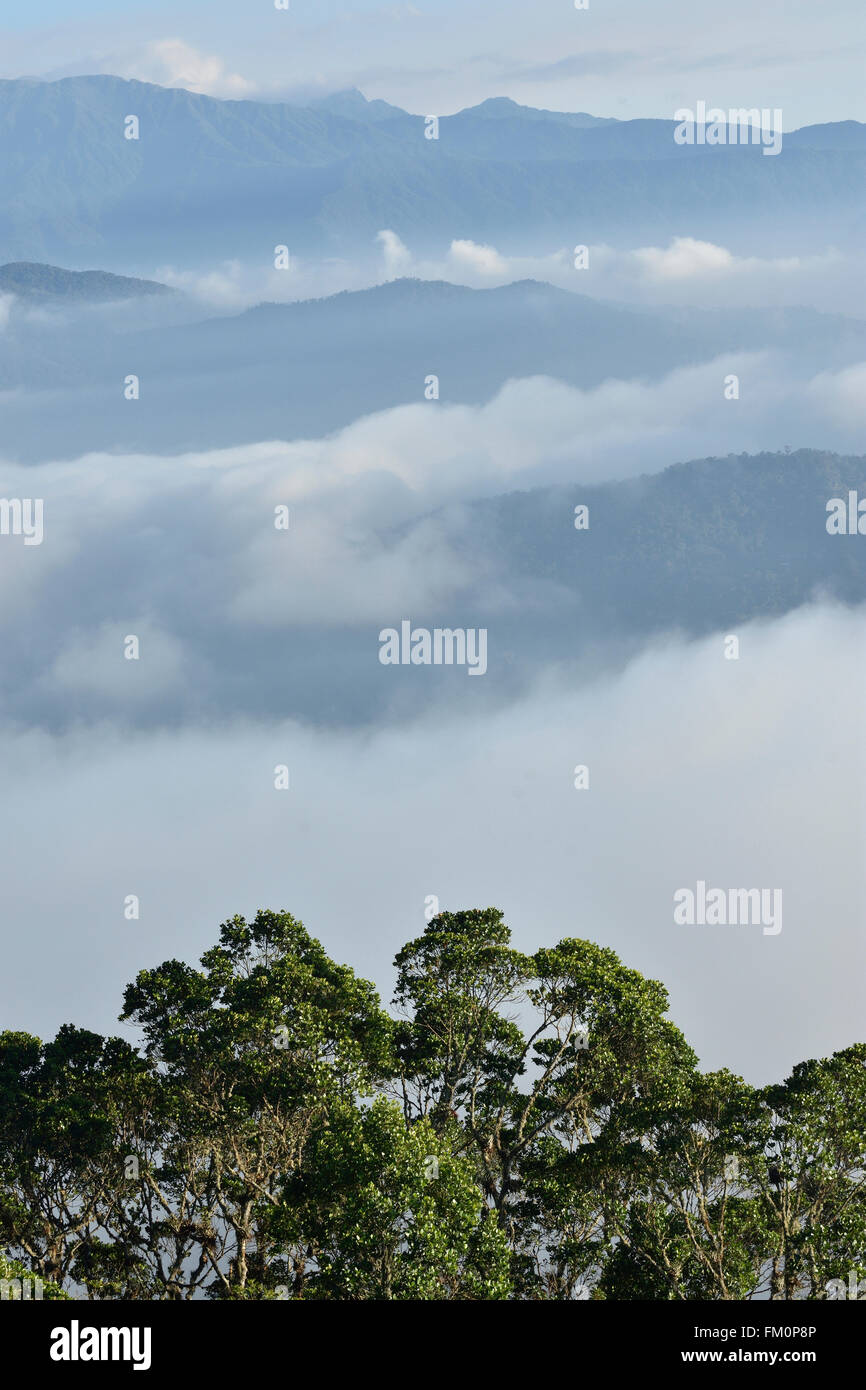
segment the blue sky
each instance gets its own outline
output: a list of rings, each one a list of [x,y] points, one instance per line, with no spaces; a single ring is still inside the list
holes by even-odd
[[[526,104],[628,118],[638,116],[670,117],[675,108],[705,100],[709,105],[783,108],[786,129],[813,122],[866,118],[866,12],[860,0],[772,0],[757,6],[753,0],[697,5],[691,0],[590,0],[589,10],[576,12],[572,0],[416,0],[291,0],[289,12],[276,11],[272,0],[181,0],[180,4],[78,0],[71,18],[69,0],[5,0],[0,18],[0,75],[53,77],[102,71],[231,97],[296,98],[353,85],[419,113],[445,114],[493,95],[506,95]]]

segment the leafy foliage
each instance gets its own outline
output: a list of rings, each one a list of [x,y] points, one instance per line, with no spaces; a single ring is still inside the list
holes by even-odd
[[[397,954],[396,1019],[383,1010],[373,986],[333,960],[290,913],[268,911],[227,921],[197,970],[175,959],[142,973],[126,990],[122,1018],[142,1029],[141,1049],[65,1025],[49,1044],[21,1032],[0,1037],[0,1278],[40,1277],[46,1296],[101,1299],[492,1300],[825,1298],[829,1281],[866,1276],[866,1044],[799,1065],[784,1083],[758,1091],[727,1071],[701,1074],[693,1050],[669,1018],[665,987],[624,966],[612,950],[572,937],[528,955],[515,949],[501,912],[488,908],[440,914]]]

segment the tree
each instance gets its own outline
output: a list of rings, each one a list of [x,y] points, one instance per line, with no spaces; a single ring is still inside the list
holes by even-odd
[[[288,1180],[284,1203],[275,1213],[272,1227],[297,1246],[303,1239],[315,1254],[315,1266],[292,1288],[295,1296],[307,1298],[395,1300],[503,1299],[510,1293],[508,1245],[492,1211],[482,1201],[471,1162],[454,1155],[425,1118],[407,1127],[400,1107],[380,1095],[368,1108],[346,1106],[333,1112],[329,1124],[312,1138],[307,1163]]]
[[[396,1036],[406,1114],[428,1114],[438,1133],[452,1132],[455,1152],[473,1153],[483,1193],[493,1204],[517,1257],[524,1282],[533,1268],[537,1279],[562,1293],[582,1281],[590,1244],[598,1246],[602,1211],[587,1198],[594,1165],[583,1152],[613,1128],[619,1136],[623,1117],[640,1097],[643,1104],[669,1102],[693,1072],[697,1060],[678,1030],[664,1016],[668,1001],[663,986],[623,967],[613,951],[573,938],[529,956],[515,951],[499,910],[439,914],[398,956],[397,1002],[413,1015]],[[571,1252],[566,1273],[558,1229],[549,1225],[555,1205],[567,1223]],[[549,1179],[554,1170],[569,1173],[572,1206],[563,1205],[564,1190],[551,1191]],[[502,1011],[507,1008],[526,1020],[526,1033]],[[524,1191],[524,1167],[535,1183],[530,1194]],[[559,1264],[563,1270],[551,1286],[550,1271]],[[580,1269],[573,1264],[578,1242]],[[545,1163],[539,1186],[539,1158]]]
[[[752,1160],[750,1175],[759,1197],[770,1237],[767,1252],[771,1267],[770,1294],[775,1300],[802,1296],[823,1299],[829,1280],[866,1277],[866,1044],[856,1044],[825,1059],[799,1063],[784,1084],[767,1087],[762,1096],[766,1109],[765,1152]]]
[[[733,1074],[723,1071],[709,1074],[692,1073],[673,1094],[641,1096],[626,1108],[596,1148],[594,1178],[603,1197],[608,1234],[614,1241],[601,1283],[609,1296],[622,1298],[689,1299],[745,1299],[759,1286],[766,1248],[766,1232],[760,1207],[745,1181],[745,1155],[762,1146],[763,1111],[758,1093]]]
[[[320,946],[290,914],[260,911],[251,925],[237,916],[221,926],[219,944],[202,957],[200,972],[174,960],[141,975],[126,991],[123,1017],[143,1027],[147,1054],[161,1060],[167,1122],[160,1165],[146,1177],[161,1210],[165,1238],[173,1248],[161,1276],[169,1297],[187,1297],[204,1287],[222,1297],[242,1295],[250,1279],[260,1287],[273,1249],[266,1216],[280,1201],[285,1175],[302,1167],[311,1136],[327,1124],[331,1110],[372,1092],[375,1080],[389,1064],[391,1027],[372,986],[330,959]]]
[[[48,1045],[27,1034],[6,1032],[0,1036],[0,1238],[7,1247],[25,1259],[45,1280],[59,1282],[75,1278],[77,1262],[106,1217],[117,1209],[122,1197],[122,1154],[127,1149],[129,1128],[137,1122],[138,1098],[150,1067],[127,1043],[65,1025]]]
[[[69,1297],[59,1285],[52,1281],[41,1280],[38,1288],[34,1287],[36,1278],[24,1263],[0,1253],[0,1298],[14,1300],[31,1301],[35,1299],[52,1301],[65,1300]]]
[[[0,1278],[39,1277],[48,1296],[104,1299],[493,1300],[825,1298],[834,1280],[866,1279],[866,1043],[796,1066],[786,1082],[757,1090],[726,1070],[702,1074],[692,1049],[668,1016],[667,991],[591,941],[569,938],[529,954],[515,949],[500,911],[492,908],[441,914],[396,956],[398,1021],[383,1011],[375,988],[335,961],[290,913],[267,911],[228,920],[198,969],[174,959],[141,973],[126,990],[122,1018],[142,1030],[141,1048],[66,1025],[48,1044],[20,1031],[0,1036]]]

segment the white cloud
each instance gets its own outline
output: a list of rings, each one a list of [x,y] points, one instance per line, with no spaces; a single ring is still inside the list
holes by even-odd
[[[449,266],[484,278],[493,277],[500,278],[508,273],[508,263],[493,247],[476,243],[470,240],[452,240],[448,260]]]
[[[158,266],[153,274],[155,279],[194,298],[219,311],[242,309],[254,301],[270,298],[265,287],[265,283],[260,274],[256,277],[256,290],[247,292],[243,286],[245,272],[241,262],[235,260],[222,263],[217,267],[201,272],[190,270],[178,270],[171,266]]]
[[[383,229],[377,235],[376,240],[382,245],[385,270],[388,278],[398,278],[411,272],[412,254],[396,233],[388,229]]]
[[[636,261],[644,266],[651,278],[666,280],[729,273],[735,264],[735,258],[725,248],[706,242],[687,237],[676,237],[667,249],[651,248],[639,248],[632,253]]]
[[[336,257],[315,261],[293,256],[290,271],[264,270],[235,261],[196,270],[157,265],[151,276],[184,290],[216,309],[242,308],[264,300],[288,302],[362,288],[404,276],[448,281],[476,288],[504,285],[520,279],[542,280],[576,293],[636,305],[731,308],[802,305],[829,312],[866,316],[866,278],[862,258],[830,248],[821,254],[779,257],[740,256],[721,245],[688,237],[673,237],[668,245],[618,249],[600,243],[589,247],[589,269],[574,269],[574,248],[561,247],[544,255],[506,255],[494,247],[463,239],[453,239],[440,257],[417,256],[392,229],[382,229],[371,244],[370,255],[350,262]]]
[[[136,539],[152,535],[195,575],[216,565],[218,580],[207,600],[230,623],[310,626],[378,622],[394,593],[414,608],[444,605],[472,583],[484,583],[459,505],[474,498],[541,485],[595,483],[650,473],[687,459],[779,449],[787,442],[858,452],[861,445],[866,364],[804,381],[790,375],[773,354],[735,354],[677,371],[655,382],[609,380],[589,391],[544,377],[508,381],[492,400],[479,406],[421,402],[371,414],[322,439],[265,442],[175,457],[94,455],[38,468],[46,537],[40,547],[5,548],[0,624],[14,627],[31,614],[62,568],[79,577],[120,567],[126,613],[148,612],[149,575],[120,564],[119,555]],[[0,470],[0,491],[7,496],[31,496],[34,470],[6,463]],[[292,519],[289,533],[274,530],[274,507],[288,504]],[[740,378],[740,400],[725,400],[724,381],[731,372]],[[175,616],[168,605],[153,621],[170,626]],[[75,680],[75,662],[62,665],[58,674]],[[486,602],[499,603],[499,590],[484,588]],[[445,507],[457,508],[445,518],[430,515]]]
[[[589,245],[588,268],[579,270],[574,266],[574,248],[560,248],[546,255],[504,255],[491,246],[481,246],[469,241],[453,241],[441,260],[413,257],[400,270],[427,279],[443,278],[473,287],[508,283],[522,279],[539,279],[577,293],[634,304],[703,306],[726,308],[781,304],[802,305],[848,313],[866,312],[866,292],[857,288],[863,277],[861,260],[831,249],[820,255],[777,257],[738,256],[723,246],[689,237],[673,237],[668,245],[619,249],[603,244]]]
[[[866,363],[859,363],[835,373],[822,373],[811,381],[808,388],[809,397],[818,413],[838,427],[862,432],[866,425]]]
[[[196,93],[225,98],[241,98],[250,96],[257,90],[257,84],[226,70],[226,62],[218,56],[201,52],[179,38],[168,38],[150,42],[133,54],[123,56],[115,55],[103,61],[103,70],[127,78],[169,87],[181,87]]]

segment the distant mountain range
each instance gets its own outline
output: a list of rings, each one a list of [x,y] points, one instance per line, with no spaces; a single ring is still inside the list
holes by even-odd
[[[484,554],[503,556],[501,572],[516,593],[529,593],[546,583],[550,607],[559,603],[576,640],[616,633],[638,635],[675,629],[695,636],[762,616],[778,616],[821,594],[854,603],[866,601],[866,548],[857,536],[829,535],[826,529],[828,500],[854,490],[866,498],[866,456],[845,456],[811,448],[789,452],[707,458],[674,465],[657,474],[592,486],[553,487],[515,493],[472,503],[466,533]],[[589,528],[575,533],[572,512],[577,502],[589,507]]]
[[[499,98],[440,120],[438,140],[426,139],[424,118],[349,91],[304,107],[276,103],[228,101],[105,75],[48,81],[0,80],[0,187],[0,259],[95,262],[115,270],[236,258],[272,264],[274,245],[285,244],[300,254],[363,255],[382,228],[390,228],[418,250],[439,249],[454,236],[492,242],[507,252],[542,246],[692,235],[751,249],[756,231],[772,237],[774,250],[861,244],[866,225],[866,126],[850,122],[806,128],[786,135],[780,156],[764,159],[759,148],[676,145],[673,120],[616,121],[587,115],[539,111]],[[137,117],[139,139],[124,138],[129,116]]]
[[[13,315],[0,338],[0,391],[8,392],[3,405],[3,451],[6,457],[36,461],[90,450],[173,452],[245,444],[260,439],[318,437],[375,411],[423,401],[426,377],[439,376],[441,402],[478,404],[490,399],[508,379],[544,374],[589,390],[610,378],[655,381],[674,369],[706,361],[728,352],[782,350],[800,374],[866,361],[866,322],[804,309],[636,311],[529,280],[483,291],[442,282],[402,279],[365,290],[285,305],[265,304],[233,316],[133,330],[128,315],[43,320]],[[123,397],[126,376],[139,377],[141,398],[132,403]]]
[[[587,113],[564,113],[525,107],[508,98],[501,97],[489,99],[458,114],[463,117],[476,117],[488,120],[512,120],[516,117],[527,120],[554,123],[575,128],[588,128],[621,123],[615,118],[594,116]],[[378,121],[407,117],[409,113],[389,103],[380,100],[368,101],[357,88],[350,88],[310,102],[309,109],[327,111],[361,121]],[[454,118],[442,117],[443,121],[450,121]]]
[[[102,271],[72,271],[39,263],[17,262],[0,266],[0,293],[12,294],[26,301],[78,302],[91,304],[121,301],[145,296],[175,294],[174,290],[158,282],[116,275]]]

